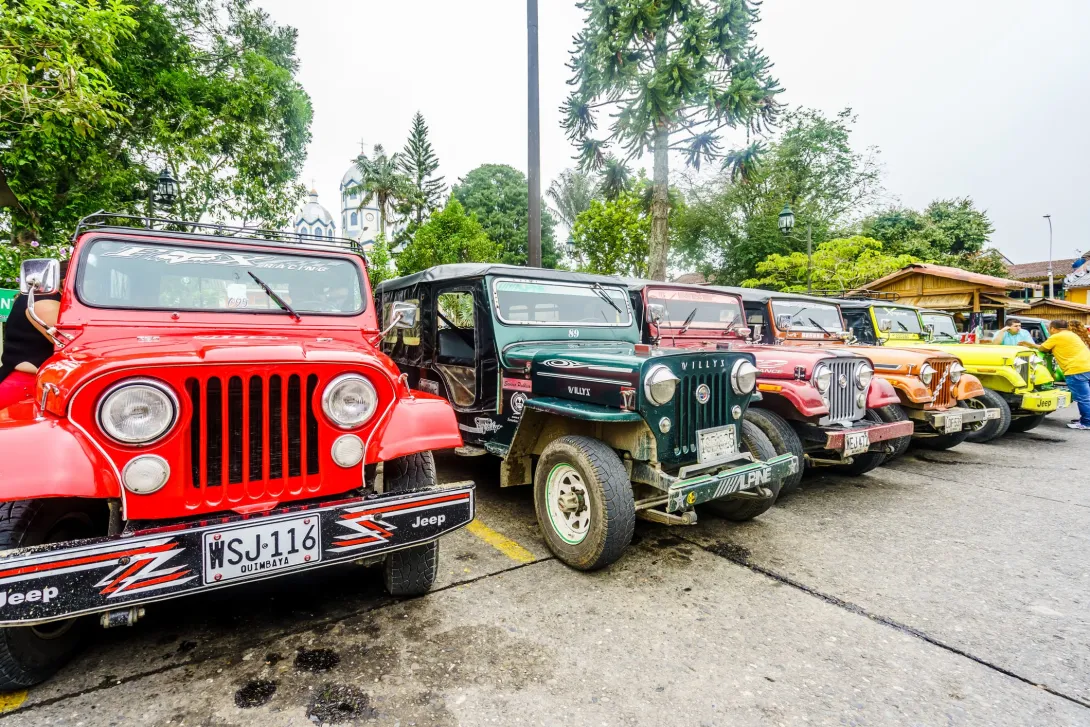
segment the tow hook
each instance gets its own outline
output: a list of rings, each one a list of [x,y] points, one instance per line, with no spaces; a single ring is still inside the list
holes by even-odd
[[[102,628],[110,628],[124,626],[132,626],[141,618],[145,616],[145,609],[141,607],[132,607],[128,609],[116,610],[106,612],[101,615],[100,621]]]

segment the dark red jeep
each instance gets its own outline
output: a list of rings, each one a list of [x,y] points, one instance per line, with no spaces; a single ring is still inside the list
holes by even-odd
[[[438,488],[431,450],[462,446],[454,413],[445,399],[409,388],[403,375],[374,345],[380,334],[363,256],[353,241],[216,226],[208,235],[203,225],[169,221],[170,231],[128,227],[132,219],[100,214],[82,222],[74,238],[74,254],[63,286],[58,324],[49,330],[58,350],[38,371],[36,398],[0,412],[0,647],[0,689],[27,686],[48,677],[74,652],[88,620],[74,617],[100,612],[103,626],[133,624],[147,603],[351,560],[384,561],[386,587],[397,596],[426,592],[437,573],[438,537],[471,521],[474,507],[472,482]],[[59,264],[51,259],[26,261],[20,285],[29,296],[59,289]],[[412,309],[393,311],[388,327],[412,325]]]

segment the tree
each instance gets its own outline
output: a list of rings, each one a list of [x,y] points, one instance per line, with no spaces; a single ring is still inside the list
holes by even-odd
[[[607,275],[624,275],[644,277],[647,273],[650,220],[645,214],[638,198],[628,194],[623,194],[612,200],[606,201],[594,200],[588,209],[578,217],[572,231],[574,254],[582,270]]]
[[[553,203],[552,208],[559,218],[569,230],[573,228],[577,217],[588,209],[596,193],[596,186],[589,175],[577,169],[568,169],[561,172],[557,179],[553,180],[546,194]]]
[[[501,262],[514,265],[526,265],[528,258],[528,211],[529,189],[526,177],[522,172],[507,165],[485,164],[471,171],[453,187],[452,194],[464,207],[468,214],[473,214],[491,239],[503,247]],[[547,209],[543,209],[541,224],[542,266],[548,268],[556,268],[558,261],[554,233],[555,221]]]
[[[304,159],[311,118],[310,100],[296,80],[295,29],[274,25],[263,11],[251,7],[248,0],[129,0],[135,28],[123,42],[115,42],[111,62],[102,66],[124,120],[84,134],[46,114],[47,122],[24,125],[0,145],[0,164],[19,206],[9,208],[12,236],[37,237],[45,241],[66,239],[78,218],[99,209],[142,214],[148,213],[148,190],[163,166],[171,168],[182,183],[174,215],[196,220],[235,218],[256,225],[278,228],[286,224],[304,191],[296,181]],[[61,4],[26,0],[4,6],[20,12],[48,7],[65,12],[83,6],[83,2]],[[25,15],[38,27],[47,27],[49,17]],[[85,5],[101,9],[118,7],[111,1]],[[104,35],[87,30],[86,36],[97,43]]]
[[[396,258],[398,275],[405,275],[441,264],[465,262],[498,262],[503,254],[502,246],[491,239],[474,216],[468,214],[462,204],[452,196],[442,210],[433,211],[429,219],[417,229],[412,240]]]
[[[653,279],[665,280],[668,252],[668,212],[669,156],[671,149],[679,149],[693,168],[720,156],[720,132],[725,128],[744,127],[748,133],[760,133],[775,122],[779,108],[776,96],[782,89],[770,74],[771,62],[756,46],[754,28],[759,19],[756,2],[744,0],[585,0],[577,5],[587,13],[585,27],[577,37],[571,63],[573,92],[562,107],[563,123],[572,141],[581,144],[580,156],[584,167],[601,167],[610,144],[619,144],[630,159],[650,149],[654,155],[652,218],[649,273]],[[596,115],[605,107],[612,114],[611,131],[604,139],[591,138],[598,126]]]
[[[861,236],[830,240],[819,244],[813,252],[812,289],[843,291],[857,288],[919,260],[909,255],[887,253],[880,241]],[[773,254],[757,265],[757,277],[743,281],[742,286],[790,292],[807,292],[807,255],[802,252],[793,252],[787,255]]]
[[[679,216],[675,231],[675,246],[681,266],[699,270],[714,282],[734,284],[755,274],[757,264],[771,255],[806,250],[806,226],[810,227],[814,245],[837,236],[884,197],[877,149],[855,150],[850,142],[855,119],[848,108],[831,118],[815,110],[799,109],[785,114],[782,132],[757,162],[753,154],[741,153],[731,157],[730,164],[717,178],[689,186],[687,207]],[[778,214],[787,203],[796,215],[795,233],[786,239],[778,228]]]
[[[373,242],[371,250],[367,257],[368,263],[368,276],[373,289],[385,280],[393,278],[396,274],[392,267],[392,258],[388,244],[383,234],[379,233]]]
[[[440,163],[429,141],[429,130],[419,110],[414,117],[410,135],[398,160],[398,169],[409,181],[412,193],[406,202],[413,223],[417,226],[421,225],[432,210],[436,209],[441,205],[443,192],[445,188],[444,177],[434,177]]]
[[[411,180],[399,170],[401,159],[398,153],[387,156],[381,144],[375,144],[371,157],[361,154],[356,161],[356,166],[361,176],[360,183],[346,190],[350,194],[357,193],[361,194],[360,210],[374,201],[379,211],[379,233],[385,236],[388,218],[396,211],[398,201],[409,199],[413,193]]]
[[[626,193],[631,191],[633,184],[631,170],[623,160],[611,156],[606,158],[601,166],[599,192],[606,200],[614,200]]]

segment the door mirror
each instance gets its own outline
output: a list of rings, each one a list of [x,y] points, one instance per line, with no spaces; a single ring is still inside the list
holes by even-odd
[[[29,259],[22,262],[20,273],[20,293],[27,294],[32,291],[38,294],[47,295],[57,293],[60,288],[60,262],[54,259]]]
[[[646,316],[647,322],[657,326],[661,324],[661,321],[666,317],[666,308],[663,304],[652,303],[647,305]]]
[[[776,318],[777,328],[782,331],[787,331],[791,329],[792,325],[792,316],[789,314],[781,314]]]
[[[411,329],[415,327],[419,312],[419,308],[417,304],[402,301],[392,302],[389,312],[389,317],[387,323],[387,330],[394,329]]]
[[[883,333],[891,331],[892,327],[892,320],[888,318],[884,318],[879,320],[879,331],[883,332]]]
[[[929,339],[934,338],[935,330],[935,324],[925,324],[924,328],[926,332]]]

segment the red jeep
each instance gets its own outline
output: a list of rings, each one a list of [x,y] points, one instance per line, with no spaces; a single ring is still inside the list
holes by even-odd
[[[759,374],[756,386],[762,397],[747,410],[745,417],[761,428],[773,443],[778,454],[793,453],[809,467],[832,466],[848,474],[862,474],[880,466],[901,440],[910,438],[914,427],[910,421],[883,422],[876,410],[900,402],[894,388],[882,379],[875,377],[872,363],[862,355],[844,350],[795,348],[752,344],[741,299],[736,295],[700,286],[628,280],[635,308],[644,313],[646,342],[681,348],[704,347],[726,348],[754,353]],[[797,488],[803,474],[801,469],[783,483],[781,494]]]
[[[58,325],[50,331],[58,350],[38,371],[36,398],[0,411],[0,626],[0,690],[28,686],[49,677],[75,651],[88,620],[75,617],[100,612],[103,626],[133,624],[150,602],[360,559],[384,563],[386,588],[396,596],[426,592],[437,575],[438,537],[470,522],[474,511],[472,482],[437,488],[432,450],[462,446],[454,413],[442,397],[410,389],[394,364],[373,345],[381,337],[363,257],[353,241],[246,229],[171,222],[171,231],[127,227],[132,218],[99,214],[81,222],[63,288]],[[30,295],[57,291],[60,265],[51,259],[24,262],[21,288]],[[412,325],[412,308],[393,310],[388,327]]]

